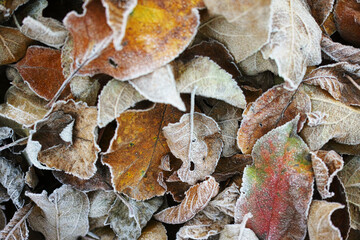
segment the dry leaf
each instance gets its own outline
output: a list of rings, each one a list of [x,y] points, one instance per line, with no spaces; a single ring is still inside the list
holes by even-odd
[[[107,191],[99,190],[88,193],[88,195],[90,203],[89,218],[99,218],[105,216],[107,216],[110,209],[114,203],[117,197],[115,193],[112,191]]]
[[[122,192],[131,197],[138,200],[142,200],[149,199],[155,196],[162,196],[166,190],[157,183],[158,174],[162,171],[159,167],[163,156],[170,152],[166,142],[165,138],[162,134],[161,129],[169,123],[178,121],[182,113],[173,107],[168,105],[158,104],[154,108],[146,111],[128,111],[121,114],[117,120],[118,126],[114,137],[107,152],[102,156],[102,161],[109,166],[112,174],[112,181],[114,188],[117,192]]]
[[[242,174],[244,169],[247,165],[251,165],[253,162],[251,155],[236,154],[231,157],[227,157],[227,158],[224,157],[220,158],[220,159],[213,174],[211,175],[219,182],[224,181],[233,176]]]
[[[355,145],[351,145],[341,144],[336,142],[332,140],[331,140],[323,146],[323,149],[328,151],[333,150],[340,154],[353,155],[360,156],[360,144]]]
[[[0,57],[0,65],[2,65],[12,63],[17,61],[25,55],[27,47],[33,41],[21,33],[18,29],[8,27],[0,26],[0,52],[2,53]]]
[[[191,219],[200,211],[205,208],[212,198],[216,196],[219,190],[219,185],[212,176],[208,179],[202,182],[191,187],[185,194],[186,194],[185,198],[179,205],[167,208],[158,213],[154,215],[155,219],[165,223],[172,224],[178,224],[183,223]]]
[[[328,17],[332,11],[334,6],[335,0],[307,0],[307,2],[310,8],[312,16],[313,16],[319,25],[323,25],[325,21]]]
[[[307,215],[313,192],[313,174],[310,161],[308,160],[309,150],[303,140],[296,134],[299,118],[298,116],[295,119],[271,131],[259,139],[254,146],[252,153],[255,165],[246,167],[243,176],[243,181],[241,189],[241,195],[236,205],[235,219],[235,223],[241,222],[246,213],[252,212],[253,218],[249,219],[247,226],[254,231],[260,239],[304,239],[306,232],[306,225]]]
[[[6,0],[0,2],[0,21],[1,23],[5,21],[10,18],[10,17],[17,8],[24,4],[28,2],[30,0]]]
[[[142,233],[138,240],[151,240],[155,239],[160,240],[167,240],[168,238],[166,229],[162,223],[152,220],[151,220],[142,231]]]
[[[348,105],[360,106],[360,88],[356,88],[356,84],[360,84],[360,66],[351,64],[344,62],[332,64],[319,67],[314,70],[309,74],[305,77],[304,82],[311,85],[319,86],[323,89],[329,92],[332,97]],[[354,78],[351,80],[347,77]],[[355,83],[351,82],[354,81]]]
[[[10,221],[0,233],[0,238],[4,240],[14,239],[17,240],[24,240],[28,239],[29,235],[29,231],[27,225],[26,220],[30,214],[33,208],[33,205],[34,204],[30,203],[17,210]]]
[[[360,127],[357,127],[356,125],[360,116],[360,110],[335,100],[324,91],[316,87],[304,85],[304,89],[306,93],[310,97],[312,106],[312,112],[318,112],[326,114],[327,116],[324,122],[319,125],[312,127],[305,125],[301,133],[304,140],[313,151],[319,149],[332,138],[338,143],[354,145],[360,143]]]
[[[260,51],[258,51],[258,52],[250,56],[239,63],[239,68],[247,75],[253,76],[262,73],[266,71],[270,71],[273,73],[278,75],[278,67],[275,61],[271,59],[265,59]]]
[[[74,120],[73,124],[68,124],[60,134],[60,138],[69,140],[72,139],[72,146],[61,145],[47,149],[44,149],[40,142],[34,138],[38,130],[38,126],[41,125],[46,124],[47,118],[36,123],[35,127],[36,131],[32,131],[25,151],[29,160],[38,168],[43,169],[52,169],[61,170],[83,179],[87,179],[94,175],[96,171],[95,163],[97,159],[97,154],[100,150],[96,143],[97,137],[96,108],[92,107],[88,107],[85,103],[76,103],[72,100],[67,102],[61,101],[57,102],[53,107],[49,116],[54,113],[62,112],[67,115],[70,115]]]
[[[168,64],[158,69],[151,73],[146,75],[129,81],[130,84],[142,95],[147,99],[153,102],[171,104],[179,109],[179,110],[184,111],[186,110],[185,104],[183,102],[177,89],[172,67]]]
[[[225,1],[205,0],[205,4],[211,13],[223,15],[212,18],[203,24],[200,31],[209,37],[213,38],[225,44],[234,56],[237,62],[241,61],[255,53],[269,41],[270,29],[271,9],[270,11],[271,0],[258,0],[254,1],[240,0],[229,0]]]
[[[351,227],[355,229],[360,230],[360,223],[359,225],[360,219],[359,209],[360,201],[360,188],[359,190],[360,182],[360,157],[352,157],[348,163],[344,166],[343,170],[338,173],[340,179],[344,185],[347,198],[347,203],[350,211]]]
[[[105,127],[109,123],[120,116],[120,114],[129,108],[134,106],[138,102],[146,99],[130,84],[126,82],[122,82],[115,79],[113,79],[107,83],[103,89],[99,97],[98,108],[98,125],[101,127]]]
[[[271,130],[289,121],[299,114],[301,116],[299,124],[299,129],[301,129],[303,124],[306,119],[306,113],[311,111],[310,101],[308,96],[300,89],[294,93],[286,90],[284,85],[277,85],[267,91],[252,104],[248,105],[247,109],[243,112],[243,118],[238,134],[238,146],[244,154],[251,153],[253,147],[257,140]]]
[[[321,30],[309,12],[307,4],[302,0],[272,0],[272,7],[273,14],[272,21],[272,29],[270,41],[261,51],[265,59],[269,58],[274,60],[278,67],[278,73],[285,81],[285,88],[289,90],[295,90],[299,85],[305,74],[307,66],[313,66],[321,63],[321,51],[320,44],[322,31]]]
[[[35,167],[33,165],[31,166],[30,166],[25,174],[25,181],[26,185],[27,185],[32,189],[33,189],[38,185],[39,181],[39,179],[35,171]]]
[[[12,129],[8,127],[0,127],[0,146],[5,144],[6,140],[10,138],[14,139],[14,133],[13,129]]]
[[[219,240],[258,240],[258,239],[254,232],[250,229],[245,227],[246,223],[247,223],[248,219],[252,217],[252,213],[247,213],[244,217],[243,221],[239,224],[230,224],[225,226],[223,231],[220,233],[220,237]]]
[[[340,43],[332,41],[329,37],[325,36],[323,36],[321,42],[321,47],[323,52],[329,57],[333,60],[337,62],[347,62],[353,64],[360,64],[360,49],[350,46],[344,45]]]
[[[342,168],[344,163],[342,157],[334,151],[328,151],[320,150],[315,152],[311,152],[312,165],[315,177],[317,188],[322,198],[323,199],[333,197],[334,193],[329,191],[330,189],[330,184],[332,183],[333,179]]]
[[[183,115],[178,123],[170,124],[163,128],[164,135],[171,151],[174,156],[182,160],[183,162],[182,166],[176,171],[181,181],[186,182],[191,185],[195,184],[198,180],[203,180],[212,173],[214,172],[222,150],[223,144],[220,133],[220,129],[217,124],[212,118],[200,113],[195,113],[193,117],[193,129],[191,129],[190,114]]]
[[[325,240],[329,239],[338,240],[342,240],[341,234],[339,230],[331,221],[331,217],[332,213],[338,209],[344,208],[345,206],[339,203],[314,200],[311,205],[310,208],[308,222],[308,226],[309,236],[311,240]]]
[[[46,100],[50,100],[56,93],[62,84],[65,79],[62,73],[61,60],[61,52],[57,50],[52,49],[38,46],[32,46],[28,48],[28,49],[24,58],[15,65],[21,76],[24,80],[35,93],[40,97]],[[68,86],[62,94],[62,98],[65,98],[71,92]]]
[[[0,209],[0,230],[3,230],[6,225],[7,221],[5,214],[2,209],[1,211]],[[0,233],[1,235],[1,231]]]
[[[326,19],[321,28],[324,34],[328,36],[332,36],[337,30],[336,31],[336,26],[334,17],[334,13],[332,12]]]
[[[48,198],[46,190],[39,194],[27,192],[26,194],[36,205],[29,216],[28,219],[31,228],[42,233],[46,239],[52,239],[75,240],[80,236],[84,236],[88,232],[89,224],[88,220],[89,208],[89,201],[86,194],[65,185],[61,186],[63,187],[56,189]]]

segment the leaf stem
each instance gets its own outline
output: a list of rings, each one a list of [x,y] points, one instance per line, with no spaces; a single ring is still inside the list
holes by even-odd
[[[190,139],[189,148],[188,157],[191,162],[191,158],[192,144],[193,139],[194,121],[194,115],[195,99],[195,95],[197,87],[196,85],[191,93],[191,98],[190,115]]]
[[[355,82],[355,80],[348,75],[346,75],[346,78],[359,90],[360,90],[360,86]]]
[[[9,144],[5,145],[1,147],[0,148],[0,152],[4,150],[17,145],[23,143],[21,142],[27,141],[29,137],[25,137],[20,139],[19,139]]]

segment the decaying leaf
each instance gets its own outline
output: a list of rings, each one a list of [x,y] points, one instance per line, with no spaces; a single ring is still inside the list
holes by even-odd
[[[159,222],[152,220],[151,220],[142,231],[141,236],[137,239],[140,240],[151,240],[155,239],[160,240],[166,240],[168,239],[167,234],[167,232],[163,224]]]
[[[354,157],[344,166],[343,170],[338,173],[340,179],[344,185],[347,197],[347,201],[350,213],[351,227],[358,230],[360,229],[360,223],[359,225],[360,219],[359,209],[360,201],[360,188],[359,190],[360,182],[360,157]]]
[[[250,229],[245,227],[246,223],[247,223],[248,219],[252,217],[252,213],[249,213],[244,216],[243,221],[239,224],[230,224],[225,226],[223,231],[221,232],[219,240],[258,240],[258,239],[254,232]]]
[[[334,6],[335,0],[307,0],[307,2],[310,8],[312,16],[314,17],[316,21],[319,25],[323,25],[325,21],[328,17],[332,11]]]
[[[273,14],[272,19],[272,30],[270,40],[261,50],[265,59],[269,58],[274,60],[278,67],[278,73],[285,81],[285,88],[289,90],[295,90],[299,85],[305,74],[307,66],[312,66],[321,63],[321,52],[320,43],[322,34],[321,30],[309,12],[306,2],[302,0],[272,0],[272,7]]]
[[[338,209],[344,208],[344,205],[339,203],[314,200],[311,204],[309,213],[308,224],[309,237],[313,240],[329,239],[340,240],[342,239],[341,234],[338,228],[334,226],[331,221],[331,217],[332,213]]]
[[[215,169],[220,156],[223,145],[220,135],[220,130],[216,122],[212,118],[200,113],[195,113],[193,120],[193,129],[191,129],[190,114],[183,115],[178,123],[170,124],[163,128],[164,135],[171,151],[174,156],[182,160],[183,162],[182,166],[177,170],[177,174],[182,181],[192,185],[198,181],[203,180],[212,173],[213,173]]]
[[[93,191],[89,193],[88,194],[90,204],[89,217],[90,218],[99,218],[107,215],[110,209],[114,203],[117,197],[115,193],[113,191],[109,191],[97,190],[98,191]]]
[[[4,0],[0,2],[0,21],[1,23],[8,19],[13,13],[17,8],[24,4],[28,2],[29,0]]]
[[[254,1],[240,0],[229,0],[225,1],[205,0],[205,4],[211,13],[222,15],[214,17],[203,24],[200,31],[206,35],[219,41],[226,45],[234,56],[237,62],[239,62],[250,56],[259,50],[267,43],[270,33],[271,9],[270,11],[271,0],[258,0]]]
[[[305,125],[301,133],[304,140],[313,151],[319,149],[332,138],[337,142],[345,144],[355,145],[360,143],[360,128],[355,124],[359,123],[360,110],[358,108],[352,107],[335,100],[324,91],[316,87],[304,85],[304,90],[311,100],[312,112],[318,112],[326,114],[327,116],[325,120],[322,124],[312,127]]]
[[[38,185],[39,181],[39,179],[35,171],[35,168],[32,164],[32,166],[30,166],[25,174],[25,181],[26,185],[33,189]]]
[[[205,208],[212,198],[216,196],[219,190],[219,185],[212,176],[208,179],[191,187],[185,194],[186,194],[185,198],[179,205],[167,208],[158,213],[154,215],[155,219],[165,223],[172,224],[178,224],[183,223],[191,219],[200,211]]]
[[[224,70],[217,64],[208,57],[204,57],[200,56],[185,64],[185,65],[178,61],[176,67],[179,70],[176,74],[176,82],[178,91],[182,93],[191,93],[195,87],[197,87],[196,94],[201,96],[219,99],[239,108],[245,108],[246,104],[245,96],[243,95],[242,91],[235,80],[233,80],[232,76]]]
[[[209,208],[214,208],[225,214],[229,216],[234,217],[236,201],[240,195],[239,188],[235,183],[232,184],[226,188],[213,199],[209,204],[203,211],[207,216],[210,216],[209,211],[206,210]]]
[[[325,36],[323,36],[321,42],[321,47],[323,52],[329,57],[333,60],[337,62],[347,62],[353,64],[359,64],[360,62],[360,51],[359,49],[352,46],[344,45],[340,43],[332,41],[329,37]]]
[[[29,46],[32,41],[32,40],[24,35],[17,29],[8,27],[0,26],[0,50],[1,54],[0,59],[0,65],[2,65],[12,63],[17,61],[25,55],[27,47]]]
[[[27,225],[26,220],[30,214],[33,208],[33,204],[29,203],[16,211],[12,218],[9,222],[5,227],[5,228],[1,230],[0,235],[0,239],[7,240],[13,239],[18,240],[24,240],[28,239],[29,235],[29,231]]]
[[[224,181],[233,176],[242,174],[244,169],[247,165],[251,165],[253,162],[251,155],[241,154],[237,154],[230,157],[221,157],[214,172],[212,175],[218,182]]]
[[[142,200],[149,199],[155,196],[162,196],[166,190],[157,183],[158,174],[162,170],[159,168],[162,157],[170,152],[165,139],[161,131],[162,128],[172,122],[178,121],[183,113],[171,106],[162,104],[157,104],[153,109],[145,111],[128,111],[121,114],[117,119],[118,126],[115,135],[107,152],[102,156],[102,162],[108,165],[112,174],[112,183],[116,191],[122,192],[131,197],[138,200]]]
[[[248,220],[247,226],[254,231],[260,239],[284,239],[288,238],[297,239],[304,239],[306,232],[306,225],[307,215],[313,192],[313,173],[311,167],[311,162],[308,160],[309,150],[303,140],[296,134],[299,117],[271,131],[259,139],[254,146],[252,153],[255,165],[246,167],[243,176],[243,181],[241,189],[241,195],[237,203],[235,213],[235,223],[240,223],[247,212],[251,212],[254,217]]]
[[[61,170],[83,179],[87,179],[94,175],[96,171],[95,163],[97,159],[97,154],[100,150],[96,143],[97,133],[97,127],[96,117],[97,115],[96,108],[92,107],[88,107],[85,103],[76,103],[71,100],[66,102],[62,101],[57,102],[53,107],[50,114],[43,120],[37,122],[34,131],[32,131],[25,151],[29,160],[38,168],[43,169],[52,169]],[[39,130],[38,126],[47,124],[50,129],[49,123],[46,123],[49,116],[60,113],[64,116],[71,116],[74,120],[66,125],[60,133],[60,138],[65,142],[71,142],[72,138],[72,144],[70,145],[63,144],[46,149],[38,139],[34,138]],[[60,121],[64,121],[62,118]]]
[[[42,233],[46,239],[52,239],[75,240],[80,236],[84,236],[88,232],[89,224],[88,220],[89,208],[89,201],[86,194],[65,185],[61,186],[63,187],[56,189],[48,198],[46,190],[39,194],[27,192],[26,195],[36,204],[28,218],[31,228]]]
[[[298,91],[294,92],[287,91],[284,85],[277,85],[270,89],[261,96],[243,112],[243,119],[238,133],[237,140],[238,146],[244,154],[251,153],[253,147],[257,140],[271,130],[289,121],[299,114],[300,114],[299,130],[301,129],[303,124],[306,119],[306,113],[311,112],[311,103],[308,96],[304,92],[302,89],[298,89]]]
[[[311,152],[312,165],[314,173],[317,189],[323,199],[332,197],[335,193],[329,192],[330,186],[333,179],[342,168],[344,163],[342,157],[334,151],[328,151],[320,150],[315,152]]]
[[[314,70],[309,74],[308,74],[304,80],[305,83],[312,85],[319,86],[323,89],[329,92],[332,97],[348,105],[360,106],[360,89],[355,86],[360,83],[360,66],[354,64],[350,64],[345,62],[340,63],[332,64],[319,67]]]
[[[105,127],[109,123],[120,116],[120,114],[129,108],[134,106],[138,102],[146,99],[130,84],[126,82],[122,82],[115,79],[113,79],[106,84],[101,93],[99,97],[98,108],[98,125],[101,127]]]

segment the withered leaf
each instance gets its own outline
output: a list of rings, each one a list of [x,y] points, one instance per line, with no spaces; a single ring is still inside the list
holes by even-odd
[[[317,188],[320,194],[323,199],[332,197],[335,194],[331,192],[329,190],[333,179],[342,168],[344,163],[342,157],[334,151],[328,151],[320,150],[315,152],[311,152],[312,165],[315,177]]]
[[[6,219],[5,212],[4,214],[3,210],[0,210],[0,230],[4,229],[4,228],[6,225],[7,220]],[[1,235],[1,231],[0,233]]]
[[[323,149],[328,151],[333,150],[340,154],[343,154],[360,156],[360,144],[353,145],[341,144],[336,142],[332,140],[331,140],[323,146]]]
[[[155,239],[160,240],[166,240],[168,239],[167,235],[167,231],[163,224],[159,222],[152,220],[151,220],[142,231],[142,233],[138,240],[151,240]]]
[[[0,2],[0,21],[1,23],[8,19],[13,13],[17,8],[24,4],[28,2],[30,0],[6,0]]]
[[[88,232],[89,224],[88,220],[89,208],[89,201],[86,194],[74,189],[69,186],[63,185],[62,187],[57,189],[48,197],[46,190],[39,194],[27,192],[26,194],[36,205],[29,216],[28,219],[31,228],[42,233],[46,239],[52,239],[75,240],[80,236],[84,236]]]
[[[33,204],[29,203],[16,211],[13,216],[12,218],[2,231],[0,233],[0,238],[5,240],[12,239],[20,240],[24,240],[28,239],[29,235],[29,231],[27,225],[26,220],[30,214],[33,208]]]
[[[0,57],[0,65],[2,65],[12,63],[17,61],[25,55],[27,47],[29,46],[32,41],[32,40],[24,35],[17,29],[8,27],[0,26],[0,52],[2,53]]]
[[[273,59],[264,59],[264,58],[261,52],[259,51],[240,62],[239,65],[240,69],[247,75],[253,76],[266,71],[270,71],[273,73],[278,75],[278,67],[276,63]]]
[[[307,0],[307,2],[310,8],[312,16],[314,17],[316,21],[319,25],[323,25],[325,21],[328,17],[332,11],[334,6],[335,0]]]
[[[299,114],[301,116],[299,124],[299,129],[301,129],[303,124],[306,119],[306,113],[311,112],[311,103],[308,97],[301,88],[295,92],[291,92],[286,90],[284,85],[277,85],[270,89],[261,96],[243,112],[243,119],[240,128],[238,132],[237,141],[239,147],[244,154],[251,153],[253,147],[257,140],[272,129],[285,123],[292,119]]]
[[[340,43],[332,41],[329,37],[325,36],[323,36],[321,42],[321,47],[323,52],[329,57],[333,60],[337,62],[346,62],[354,64],[359,64],[360,62],[360,49],[356,48],[352,46],[344,45]]]
[[[170,124],[162,129],[169,147],[174,156],[181,159],[183,162],[182,166],[177,171],[178,176],[182,181],[192,185],[198,181],[203,180],[212,173],[214,172],[222,150],[223,143],[220,136],[220,130],[216,122],[212,118],[200,113],[195,113],[193,117],[193,129],[191,129],[190,114],[184,114],[178,123]]]
[[[243,154],[237,154],[230,157],[221,157],[212,176],[219,182],[224,181],[233,176],[242,174],[244,169],[247,165],[251,165],[253,162],[251,155]]]
[[[66,142],[65,139],[70,140],[72,139],[72,146],[67,146],[63,144],[48,149],[44,149],[40,142],[33,138],[38,134],[37,133],[39,124],[43,125],[47,120],[46,117],[44,120],[38,121],[35,127],[36,131],[32,131],[25,150],[29,159],[36,167],[44,169],[52,169],[61,170],[83,179],[87,179],[94,175],[96,171],[95,163],[97,159],[97,154],[100,150],[96,143],[97,131],[96,115],[97,116],[96,108],[92,107],[88,107],[85,103],[76,103],[72,100],[66,102],[62,101],[57,102],[53,107],[49,116],[54,113],[63,112],[65,117],[69,115],[74,119],[74,122],[67,125],[60,134],[60,138]]]
[[[255,165],[246,167],[243,176],[243,181],[241,189],[241,196],[237,202],[235,216],[235,223],[240,223],[245,215],[250,212],[254,216],[248,221],[247,226],[254,231],[257,236],[261,239],[304,239],[306,232],[306,225],[307,215],[313,192],[313,174],[310,161],[308,160],[309,150],[303,140],[296,134],[299,119],[299,115],[295,119],[269,132],[258,140],[254,146],[252,153]]]
[[[341,203],[314,200],[311,204],[309,213],[308,224],[309,238],[316,240],[327,239],[342,240],[341,234],[339,230],[331,221],[331,217],[332,213],[338,209],[344,208],[344,205],[340,204]]]
[[[102,156],[102,162],[108,165],[112,174],[112,183],[116,192],[122,192],[131,197],[138,200],[142,200],[149,199],[155,196],[162,196],[166,190],[157,183],[158,174],[161,170],[159,167],[163,156],[170,152],[165,139],[161,131],[162,128],[171,122],[175,122],[179,120],[182,114],[179,110],[171,106],[162,104],[157,104],[153,109],[146,111],[127,111],[121,114],[117,119],[117,128],[116,133],[107,152]]]
[[[88,193],[88,195],[90,203],[89,218],[97,218],[102,217],[107,215],[111,207],[114,203],[117,197],[115,193],[112,191],[107,191],[99,190]]]
[[[317,87],[304,85],[304,90],[311,100],[312,112],[318,112],[326,114],[327,116],[324,121],[320,124],[312,127],[307,125],[302,129],[301,135],[312,151],[319,149],[332,138],[337,142],[345,144],[355,145],[360,143],[360,138],[359,129],[356,124],[359,122],[358,119],[360,115],[360,110],[335,100],[325,92]]]
[[[265,59],[269,58],[274,60],[278,67],[278,73],[285,81],[285,88],[289,90],[295,90],[299,85],[305,74],[307,66],[312,66],[321,63],[321,52],[320,43],[322,34],[321,30],[309,12],[306,2],[302,0],[274,0],[272,3],[272,9],[273,13],[272,20],[272,30],[270,40],[261,50]]]
[[[249,213],[244,216],[243,221],[239,224],[230,224],[225,226],[223,231],[221,232],[219,240],[258,240],[258,239],[254,232],[250,229],[245,227],[246,223],[247,223],[248,219],[252,217],[252,213]]]
[[[208,178],[208,179],[191,187],[185,194],[186,194],[185,198],[179,205],[167,208],[158,213],[154,215],[155,219],[165,223],[172,224],[178,224],[183,223],[191,219],[200,211],[205,208],[212,198],[216,196],[219,190],[219,185],[212,176]]]

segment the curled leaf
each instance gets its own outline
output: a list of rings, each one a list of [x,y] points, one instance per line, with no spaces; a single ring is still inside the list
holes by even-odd
[[[27,225],[26,220],[30,214],[33,208],[33,204],[29,203],[16,211],[12,218],[9,222],[5,227],[5,228],[1,230],[0,234],[0,238],[6,240],[10,239],[23,240],[28,239],[29,235],[29,231]]]

